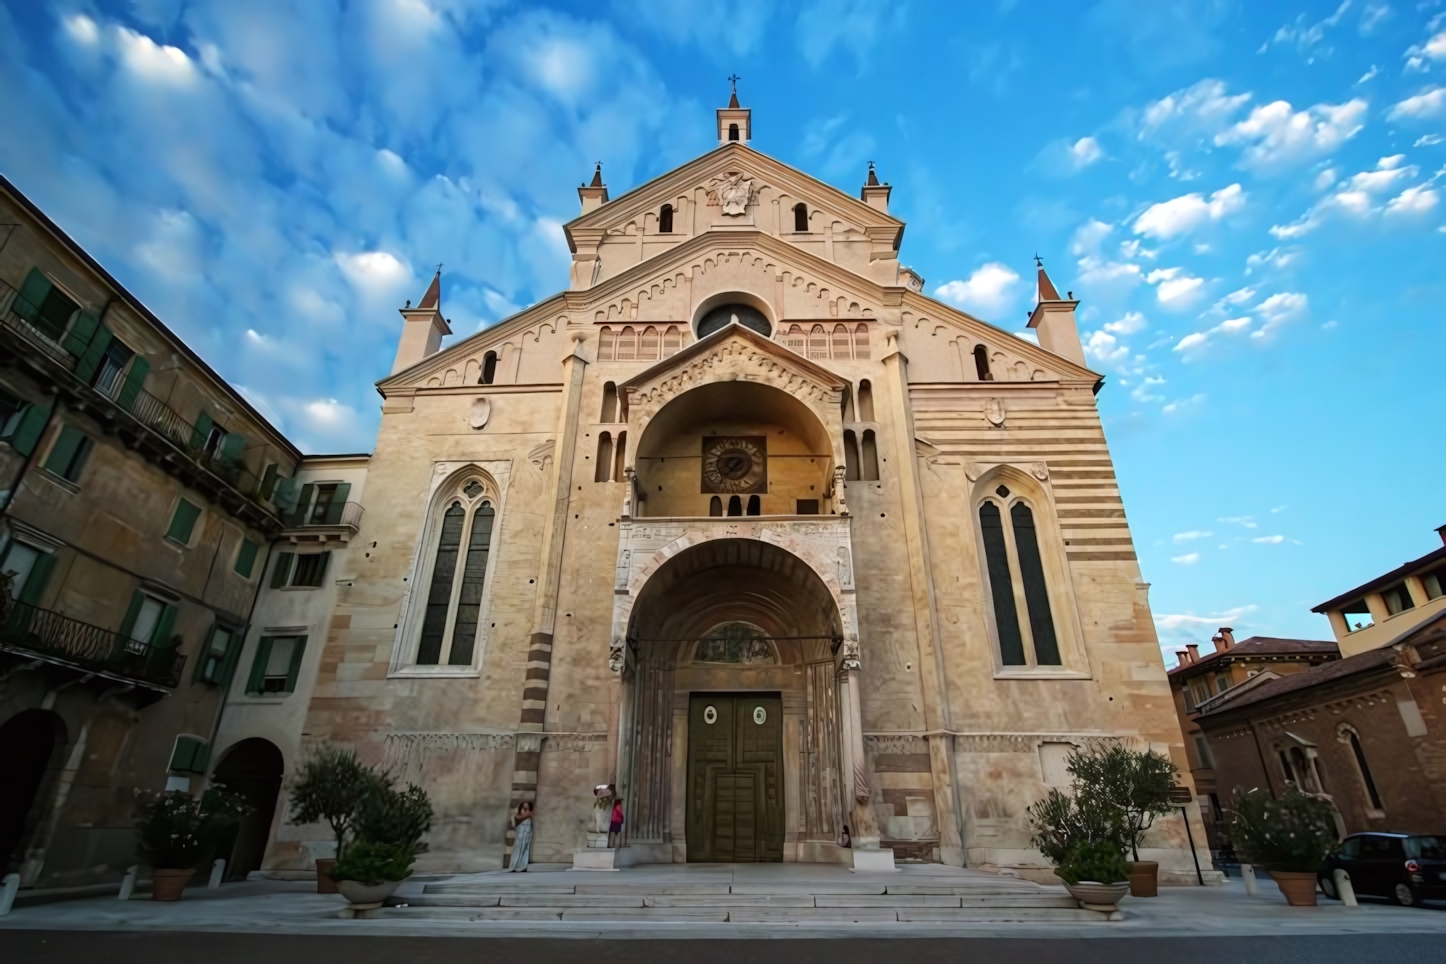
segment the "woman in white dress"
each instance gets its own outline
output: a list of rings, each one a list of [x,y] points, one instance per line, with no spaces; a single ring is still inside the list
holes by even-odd
[[[533,830],[532,823],[533,808],[530,802],[524,801],[519,806],[515,818],[516,834],[509,868],[509,872],[525,872],[530,859],[530,848]]]

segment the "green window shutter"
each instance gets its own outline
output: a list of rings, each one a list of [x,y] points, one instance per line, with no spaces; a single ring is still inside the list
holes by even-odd
[[[228,433],[225,437],[220,448],[220,460],[225,463],[235,463],[239,461],[246,444],[246,437],[240,433]]]
[[[73,426],[64,425],[48,456],[44,466],[47,470],[63,477],[77,451],[86,438],[84,434]]]
[[[260,638],[249,676],[246,690],[247,694],[259,694],[262,690],[265,668],[269,659],[273,638],[264,636]]]
[[[337,482],[336,491],[331,494],[331,504],[326,509],[326,524],[330,526],[339,525],[341,521],[341,511],[351,493],[351,482]]]
[[[296,555],[290,552],[282,552],[277,554],[277,560],[272,573],[271,585],[273,589],[285,587]]]
[[[232,632],[231,639],[221,666],[216,675],[215,682],[223,691],[228,689],[244,643],[245,635],[243,631],[236,630]]]
[[[187,545],[191,538],[195,525],[201,512],[200,508],[183,498],[178,503],[167,531],[165,537],[182,545]]]
[[[124,639],[129,639],[145,599],[144,595],[141,591],[135,590],[130,603],[117,634]]]
[[[198,416],[190,441],[190,449],[201,449],[204,445],[209,436],[214,423],[210,416],[203,410]]]
[[[258,551],[258,544],[244,538],[238,552],[234,571],[247,579],[251,576]]]
[[[112,332],[103,325],[99,325],[84,351],[79,357],[75,369],[75,376],[89,385],[113,337]]]
[[[150,364],[146,358],[138,355],[133,358],[128,372],[117,398],[117,403],[123,410],[130,412],[143,387],[144,381],[149,371]]]
[[[300,493],[296,505],[295,517],[291,524],[298,525],[304,525],[310,521],[309,516],[316,486],[312,484],[301,485]]]
[[[296,687],[302,662],[307,636],[297,636],[293,647],[291,663],[289,669],[285,688],[286,692],[294,692]]]
[[[196,747],[196,742],[193,738],[185,736],[178,736],[173,747],[173,753],[168,766],[169,771],[189,772],[191,769]]]
[[[300,484],[293,478],[277,478],[275,487],[272,502],[283,515],[289,513],[295,509],[298,503],[300,491]]]
[[[172,649],[171,641],[178,612],[178,607],[174,605],[166,605],[160,615],[150,643],[156,649]]]
[[[260,500],[270,500],[275,490],[279,467],[277,463],[271,463],[266,466],[258,493]]]
[[[196,773],[203,774],[208,770],[212,747],[209,743],[202,742],[197,747],[194,758],[193,763]]]
[[[52,553],[41,552],[36,557],[24,586],[19,593],[18,601],[34,606],[38,606],[41,595],[46,587],[56,562],[55,557]]]
[[[214,638],[221,627],[219,623],[214,623],[206,635],[201,648],[195,661],[192,679],[193,683],[205,682],[205,671]]]
[[[100,323],[96,316],[88,313],[80,313],[61,343],[63,348],[71,354],[79,357],[84,354],[96,334]]]
[[[22,416],[14,434],[10,438],[11,447],[22,455],[29,456],[34,452],[53,407],[53,400],[48,400],[42,404],[30,404]]]
[[[14,312],[29,321],[34,322],[39,314],[39,310],[53,286],[49,279],[37,268],[32,268],[21,286],[18,297],[12,306]]]

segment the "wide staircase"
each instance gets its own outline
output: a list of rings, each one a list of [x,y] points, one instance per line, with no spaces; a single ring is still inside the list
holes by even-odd
[[[477,921],[563,921],[621,924],[651,922],[807,923],[811,922],[908,923],[1026,922],[1053,923],[1103,922],[1120,916],[1083,909],[1063,889],[990,873],[937,866],[906,866],[891,874],[853,873],[841,866],[800,864],[759,865],[661,865],[634,867],[610,873],[573,871],[514,874],[496,872],[408,882],[377,915],[392,918],[440,918]]]

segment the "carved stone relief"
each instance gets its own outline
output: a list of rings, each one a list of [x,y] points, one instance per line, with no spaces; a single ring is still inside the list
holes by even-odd
[[[472,429],[479,431],[485,427],[490,417],[491,411],[491,402],[486,396],[475,399],[470,407],[467,420]]]
[[[990,398],[985,402],[984,411],[985,417],[990,424],[996,427],[1001,427],[1005,424],[1006,414],[1003,402],[997,398]]]

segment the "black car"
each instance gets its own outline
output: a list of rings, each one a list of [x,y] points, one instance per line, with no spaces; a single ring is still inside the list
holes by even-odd
[[[1339,899],[1333,873],[1338,868],[1348,872],[1354,893],[1389,898],[1404,906],[1415,905],[1426,899],[1446,899],[1446,837],[1397,833],[1372,832],[1349,835],[1317,874],[1321,888],[1328,897]]]

